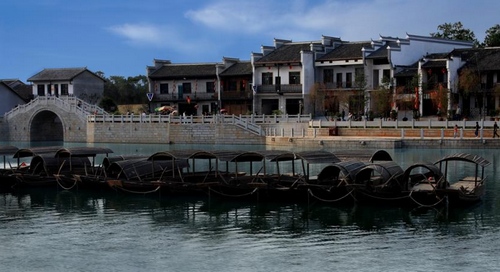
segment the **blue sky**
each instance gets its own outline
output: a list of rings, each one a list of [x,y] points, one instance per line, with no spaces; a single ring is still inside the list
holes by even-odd
[[[127,76],[146,75],[146,65],[152,65],[154,59],[167,59],[177,63],[220,62],[224,56],[249,60],[251,52],[260,52],[261,45],[272,45],[274,38],[302,41],[318,40],[324,35],[338,37],[351,41],[377,40],[380,36],[405,37],[406,33],[424,36],[437,31],[437,25],[462,21],[464,27],[472,30],[479,41],[483,42],[486,29],[500,23],[498,16],[500,1],[428,0],[411,1],[399,0],[199,0],[84,0],[2,0],[0,6],[0,79],[17,78],[23,81],[45,68],[86,67],[94,72],[101,71],[107,76]]]

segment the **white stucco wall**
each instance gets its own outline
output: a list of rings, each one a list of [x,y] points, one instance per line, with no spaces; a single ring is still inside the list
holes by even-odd
[[[0,95],[1,99],[0,106],[0,116],[3,116],[4,114],[20,104],[24,104],[25,102],[16,94],[9,88],[2,84],[0,84]]]

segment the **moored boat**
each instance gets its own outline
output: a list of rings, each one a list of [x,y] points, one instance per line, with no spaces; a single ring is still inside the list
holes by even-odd
[[[12,186],[14,186],[16,182],[16,178],[12,175],[14,170],[18,168],[17,166],[14,166],[7,162],[7,156],[12,156],[19,150],[17,147],[8,145],[1,145],[0,148],[0,154],[3,158],[3,168],[0,169],[0,191],[6,191],[10,190]]]
[[[454,207],[471,205],[480,202],[485,192],[485,182],[487,177],[485,175],[485,167],[489,166],[491,162],[480,156],[467,153],[456,153],[444,157],[433,164],[427,163],[418,163],[411,166],[404,173],[403,179],[406,183],[406,191],[415,205],[433,207],[442,204],[446,204]]]

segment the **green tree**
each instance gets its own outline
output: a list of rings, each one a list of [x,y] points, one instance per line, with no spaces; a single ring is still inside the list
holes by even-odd
[[[479,43],[475,36],[474,32],[469,29],[465,29],[460,21],[453,23],[446,23],[442,24],[437,27],[438,32],[432,33],[429,34],[433,37],[449,39],[453,40],[472,41],[476,47],[479,46]]]
[[[486,34],[484,42],[484,46],[485,46],[489,47],[500,46],[500,25],[498,24],[496,24],[496,25],[490,28],[485,32]]]
[[[138,76],[126,78],[122,76],[111,76],[106,80],[104,88],[104,96],[108,97],[112,97],[117,104],[140,104],[147,103],[147,78],[143,74]]]

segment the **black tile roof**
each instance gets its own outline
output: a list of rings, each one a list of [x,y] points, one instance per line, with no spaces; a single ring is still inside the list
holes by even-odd
[[[154,79],[165,79],[188,78],[205,78],[209,77],[212,78],[216,77],[216,62],[211,64],[183,64],[165,65],[151,72],[147,77]]]
[[[431,60],[426,62],[420,67],[425,68],[441,68],[446,67],[446,60]]]
[[[301,62],[301,56],[300,51],[311,51],[311,43],[291,43],[289,44],[284,44],[263,57],[259,59],[254,62],[255,64],[278,63],[286,63]]]
[[[416,62],[411,65],[407,66],[396,66],[396,71],[397,71],[394,75],[394,77],[412,77],[417,75],[418,73],[418,62]]]
[[[363,42],[361,43],[345,43],[339,46],[323,56],[317,59],[317,61],[323,61],[353,59],[362,59],[363,55],[362,49],[363,47],[367,48],[372,46],[370,42]]]
[[[376,50],[368,55],[366,58],[369,59],[380,59],[384,58],[387,59],[388,57],[388,53],[387,46],[382,46]]]
[[[248,75],[252,75],[252,64],[249,62],[239,62],[234,64],[225,70],[219,75],[224,76],[229,76]]]
[[[472,67],[481,71],[489,71],[500,70],[500,48],[475,48],[473,49],[465,49],[459,50],[457,49],[452,52],[451,55],[459,55],[468,62],[461,68]]]
[[[61,81],[66,80],[71,80],[80,74],[86,71],[87,71],[93,74],[97,77],[99,77],[93,73],[86,68],[85,67],[81,67],[79,68],[48,68],[44,69],[40,72],[29,78],[28,81],[32,82],[37,81],[57,80]]]

